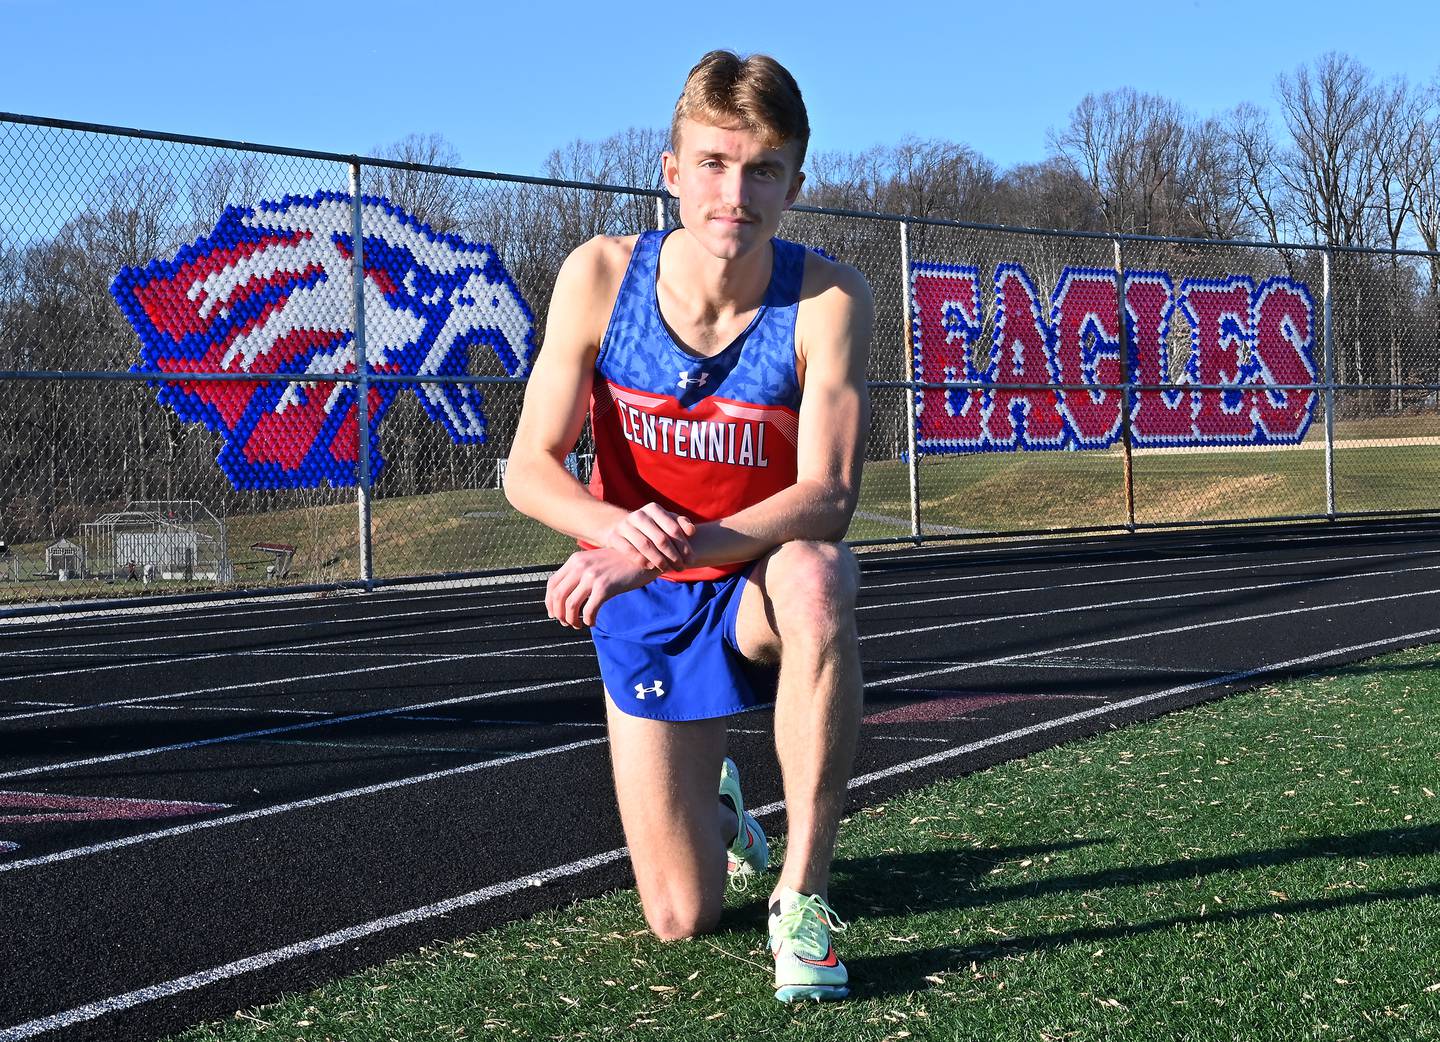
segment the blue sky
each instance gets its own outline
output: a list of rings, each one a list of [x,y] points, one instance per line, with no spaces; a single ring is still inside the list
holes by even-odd
[[[1044,157],[1047,128],[1060,126],[1083,94],[1124,85],[1165,95],[1204,115],[1250,100],[1270,106],[1276,75],[1333,48],[1351,53],[1380,75],[1429,80],[1440,70],[1440,17],[1434,0],[1355,4],[1171,0],[1165,3],[894,2],[656,4],[426,1],[404,11],[399,4],[311,2],[174,3],[167,0],[0,0],[0,110],[351,153],[365,151],[412,131],[441,133],[456,146],[466,167],[537,174],[549,149],[577,137],[598,138],[630,125],[664,125],[688,67],[706,48],[772,52],[794,71],[810,104],[814,149],[855,150],[910,134],[964,141],[1003,166]]]

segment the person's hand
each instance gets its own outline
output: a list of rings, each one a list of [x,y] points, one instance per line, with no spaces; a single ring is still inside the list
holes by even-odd
[[[609,530],[602,541],[602,546],[628,554],[636,562],[659,571],[681,570],[687,567],[693,555],[689,538],[695,534],[696,526],[688,517],[675,514],[652,502],[626,515]]]
[[[660,569],[637,565],[631,553],[605,547],[575,552],[548,580],[545,601],[547,614],[562,624],[574,628],[592,625],[600,606],[611,597],[645,585],[656,577]]]

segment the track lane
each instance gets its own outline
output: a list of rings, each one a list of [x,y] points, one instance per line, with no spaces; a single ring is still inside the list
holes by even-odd
[[[255,814],[249,819],[205,827],[205,820],[167,827],[189,831],[146,839],[158,823],[107,825],[116,831],[105,841],[120,845],[7,872],[4,865],[38,857],[27,832],[25,849],[0,856],[0,888],[11,889],[32,926],[14,936],[37,969],[25,978],[24,997],[9,1005],[0,997],[0,1024],[18,1024],[64,1010],[88,1008],[109,996],[148,994],[146,988],[203,974],[246,957],[297,945],[303,948],[285,959],[132,1004],[128,1012],[77,1021],[65,1037],[137,1037],[182,1025],[210,1010],[223,1010],[273,994],[274,990],[365,963],[432,938],[492,923],[565,898],[625,880],[625,871],[604,838],[615,835],[603,741],[593,737],[600,701],[576,682],[569,695],[549,689],[555,681],[539,681],[539,689],[471,704],[442,700],[389,706],[379,718],[386,726],[369,729],[329,718],[285,718],[283,724],[314,723],[319,726],[283,735],[310,734],[314,744],[265,745],[263,739],[216,735],[210,753],[170,765],[162,773],[149,770],[165,758],[132,757],[123,762],[125,777],[141,784],[162,779],[193,794],[228,769],[241,779],[247,763],[271,764],[276,777],[289,777],[296,802],[339,794],[339,778],[361,779],[397,768],[387,779],[397,784],[384,790],[262,815],[257,812],[279,805],[271,799],[240,804],[209,819]],[[1396,552],[1399,557],[1348,562],[1316,561],[1316,549],[1327,544],[1310,536],[1285,541],[1277,556],[1295,549],[1313,558],[1282,563],[1228,539],[1224,551],[1234,571],[1218,575],[1210,564],[1185,575],[1153,574],[1142,580],[1057,589],[1068,580],[1085,581],[1126,566],[1117,546],[1092,543],[1057,548],[1054,566],[1043,570],[1058,581],[1045,589],[1023,593],[976,590],[976,585],[1006,582],[1004,575],[978,579],[985,572],[1034,570],[1034,549],[999,548],[945,564],[932,581],[952,585],[987,609],[975,613],[966,599],[912,607],[908,617],[882,589],[887,581],[908,581],[910,568],[890,568],[886,559],[866,563],[866,583],[861,620],[868,680],[866,725],[859,765],[867,799],[882,797],[888,785],[903,787],[927,777],[971,769],[1017,753],[1220,694],[1255,681],[1258,669],[1301,670],[1345,658],[1345,649],[1336,649],[1335,633],[1344,632],[1351,657],[1419,639],[1426,630],[1415,627],[1416,612],[1435,617],[1436,570],[1392,567],[1398,561],[1426,562],[1425,553],[1440,549],[1440,527],[1422,528],[1401,541],[1393,530],[1368,536],[1352,531],[1337,546],[1367,544]],[[182,863],[193,894],[182,897],[189,918],[215,923],[217,911],[233,900],[244,906],[255,930],[237,938],[226,930],[210,931],[205,944],[193,941],[175,946],[176,962],[141,949],[125,970],[87,998],[81,986],[65,992],[63,1002],[45,969],[44,952],[63,951],[54,938],[32,936],[47,920],[42,896],[59,879],[73,879],[79,893],[89,887],[97,907],[126,911],[116,922],[132,922],[129,933],[117,925],[108,940],[120,946],[144,933],[163,938],[176,929],[176,908],[144,905],[145,896],[121,892],[128,880],[155,877],[161,865],[171,869]],[[283,646],[265,653],[295,661],[308,660],[310,672],[298,672],[288,693],[241,687],[247,681],[235,680],[204,697],[234,700],[245,693],[270,703],[275,712],[341,711],[397,690],[389,681],[413,672],[427,673],[412,691],[474,689],[476,668],[483,669],[487,684],[543,667],[555,677],[576,677],[586,664],[579,658],[555,661],[503,654],[447,659],[447,655],[476,656],[474,635],[441,624],[422,637],[428,658],[376,674],[371,670],[317,682],[315,674],[340,647],[365,647],[363,643],[292,655]],[[447,807],[474,807],[475,777],[490,772],[505,782],[490,793],[489,814],[499,806],[512,821],[517,800],[533,798],[543,808],[576,803],[577,777],[599,778],[587,789],[603,797],[568,833],[569,845],[561,845],[550,829],[530,830],[530,851],[547,855],[550,866],[565,866],[598,855],[602,862],[561,878],[553,887],[504,889],[520,876],[499,871],[501,862],[492,857],[483,870],[467,863],[456,845],[461,829],[443,827]],[[542,785],[512,765],[447,773],[425,781],[404,782],[399,767],[460,756],[444,750],[443,743],[494,739],[494,746],[462,746],[495,757],[500,745],[528,734],[516,721],[540,722],[548,715],[593,731],[564,737],[596,743],[555,753],[567,743],[554,740],[558,728],[533,728],[534,758],[527,770],[541,772],[550,780]],[[769,714],[762,712],[743,717],[731,743],[747,764],[747,785],[754,803],[778,798],[778,776],[766,766]],[[31,719],[23,726],[43,730],[101,714],[98,724],[111,726],[151,715],[173,723],[176,714],[203,715],[202,698],[189,695],[171,707],[130,705]],[[446,919],[414,918],[328,947],[304,948],[319,937],[331,936],[480,891],[494,895],[448,911]],[[28,777],[32,787],[56,791],[77,781],[120,776],[120,763],[109,761],[68,770],[42,771]],[[1130,569],[1186,559],[1176,541],[1141,540],[1130,550]],[[428,860],[437,884],[426,891],[397,888],[396,879],[419,879],[413,859]],[[889,630],[917,630],[915,616],[943,612],[952,617],[948,626],[916,632],[893,633]],[[216,661],[232,674],[260,654],[253,648]],[[259,851],[283,871],[278,876],[263,867],[242,870],[246,851],[253,861]],[[441,716],[418,727],[395,728],[395,716]],[[376,872],[348,871],[323,873],[317,865],[376,865]],[[498,633],[482,638],[486,651],[506,645],[525,646],[523,639],[501,640]],[[464,821],[486,835],[494,820],[477,811]],[[330,889],[324,899],[307,900],[317,874]],[[412,844],[403,852],[378,855],[387,840]],[[1105,596],[1118,590],[1139,603],[1115,606]],[[326,710],[296,710],[296,704],[314,704],[323,698]],[[903,718],[916,707],[929,707],[929,717]],[[282,930],[265,910],[285,911]],[[344,628],[339,621],[316,629],[324,635]],[[1302,576],[1287,587],[1270,581],[1289,575]],[[112,891],[94,890],[97,878],[111,880]],[[222,716],[232,736],[247,733]],[[986,617],[1006,614],[1018,617],[995,623]],[[0,787],[22,787],[19,780],[0,780]],[[0,723],[0,735],[22,723]],[[316,838],[324,840],[325,857],[317,853]],[[600,823],[606,807],[612,832]],[[1235,585],[1256,585],[1258,589],[1236,592]],[[1349,548],[1336,556],[1364,556]],[[884,719],[891,711],[901,711],[902,719]],[[1143,598],[1129,595],[1137,587],[1147,593]],[[1188,584],[1204,586],[1191,591],[1176,588]],[[257,893],[270,895],[257,908]],[[362,923],[359,911],[375,912]],[[0,840],[13,835],[0,826]],[[9,712],[9,702],[0,704],[0,714]],[[216,759],[216,747],[225,749],[224,758]],[[1167,595],[1195,592],[1194,598]],[[1240,582],[1248,575],[1262,582]],[[1315,604],[1319,592],[1329,599]],[[185,855],[173,863],[175,850]],[[408,818],[412,810],[424,820]]]

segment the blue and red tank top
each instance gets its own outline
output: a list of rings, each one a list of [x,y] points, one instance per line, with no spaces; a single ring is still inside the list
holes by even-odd
[[[797,474],[798,413],[801,389],[796,369],[795,328],[807,248],[774,238],[772,275],[762,302],[747,328],[730,344],[712,357],[699,357],[679,345],[661,318],[656,283],[660,251],[667,232],[653,231],[639,235],[596,359],[590,415],[596,453],[589,491],[598,498],[633,511],[652,501],[700,523],[726,517],[795,483]],[[738,572],[746,562],[666,572],[663,578],[675,580],[715,579]]]

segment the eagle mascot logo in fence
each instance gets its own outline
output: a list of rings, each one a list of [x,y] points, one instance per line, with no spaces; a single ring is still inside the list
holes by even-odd
[[[355,485],[359,467],[357,391],[353,381],[315,380],[314,376],[356,373],[351,195],[325,192],[226,209],[211,234],[180,250],[174,258],[119,271],[110,291],[141,339],[140,360],[131,371],[147,373],[294,374],[294,380],[155,380],[159,400],[187,422],[201,422],[226,437],[217,461],[237,490]],[[535,352],[533,315],[492,246],[436,232],[381,197],[361,196],[366,352],[369,373],[462,377],[471,373],[471,351],[492,351],[507,376],[525,376]],[[377,430],[399,392],[413,389],[431,420],[441,423],[456,445],[484,442],[486,422],[477,385],[451,382],[379,383],[368,386],[372,477],[383,468]]]

